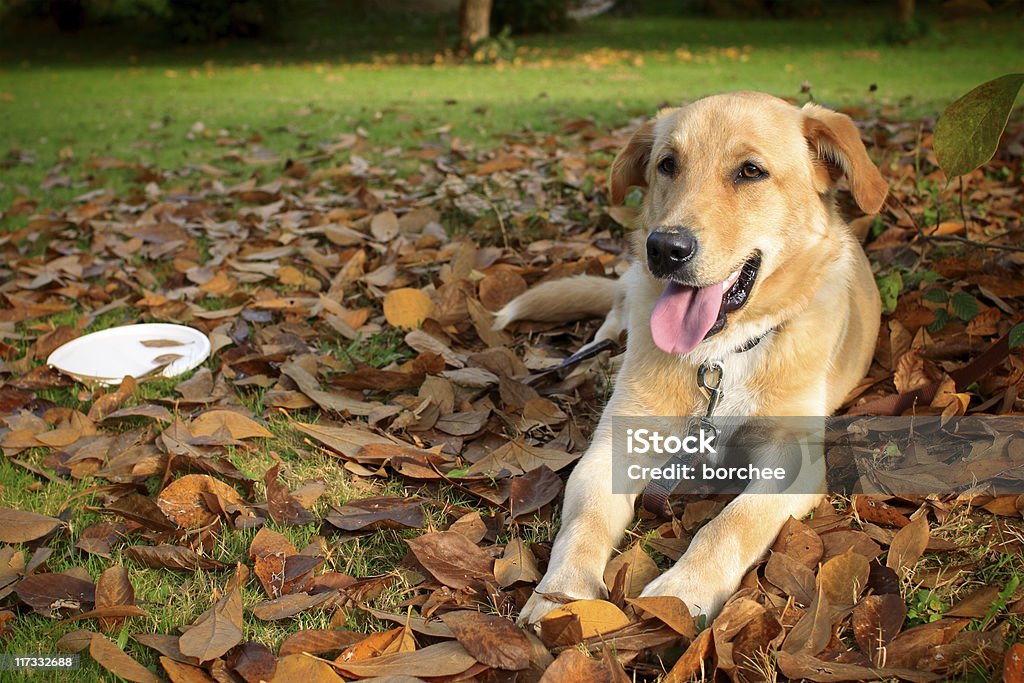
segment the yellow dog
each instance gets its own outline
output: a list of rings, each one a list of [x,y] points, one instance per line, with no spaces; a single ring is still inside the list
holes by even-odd
[[[615,338],[624,327],[628,332],[627,346],[612,394],[590,446],[567,481],[561,524],[546,573],[520,615],[520,622],[533,624],[558,605],[547,597],[590,599],[606,595],[602,572],[634,514],[634,502],[644,483],[628,493],[612,493],[612,416],[703,416],[709,400],[695,378],[702,364],[721,362],[722,399],[715,414],[735,416],[823,416],[831,414],[869,369],[879,325],[880,303],[870,266],[857,240],[837,212],[834,197],[837,182],[844,177],[859,207],[868,214],[879,211],[888,190],[849,117],[813,104],[800,108],[766,94],[742,92],[704,98],[684,107],[666,110],[640,127],[614,161],[610,178],[612,202],[620,203],[631,186],[646,189],[633,244],[634,264],[620,280],[581,276],[540,285],[509,303],[497,316],[498,328],[518,319],[559,320],[600,311],[609,315],[598,336]],[[644,595],[675,595],[695,612],[715,616],[751,566],[761,558],[789,517],[804,517],[822,498],[819,491],[800,494],[741,495],[697,533],[681,560],[644,589]]]

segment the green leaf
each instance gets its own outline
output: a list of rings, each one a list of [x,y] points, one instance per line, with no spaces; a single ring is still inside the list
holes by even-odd
[[[879,237],[886,229],[885,224],[881,217],[882,216],[876,216],[871,225],[869,232],[872,239]]]
[[[1010,330],[1009,337],[1009,347],[1012,349],[1024,346],[1024,323],[1019,323]]]
[[[945,309],[938,309],[934,311],[935,318],[928,326],[929,332],[934,333],[941,331],[952,318]]]
[[[901,274],[897,271],[892,271],[887,274],[877,279],[877,284],[881,298],[883,312],[887,314],[892,313],[895,309],[898,302],[898,298],[902,291],[903,287],[903,280]]]
[[[905,288],[915,288],[922,283],[930,284],[943,280],[943,277],[934,271],[926,268],[921,268],[911,272],[905,273],[903,277]]]
[[[997,614],[1005,608],[1013,594],[1017,589],[1020,583],[1020,576],[1013,575],[1003,589],[998,593],[997,597],[989,608],[982,622],[983,627],[987,625]]]
[[[934,148],[939,165],[949,178],[969,173],[987,162],[994,154],[1018,93],[1024,82],[1024,72],[1003,76],[980,85],[947,107],[939,119],[934,130]]]
[[[933,288],[924,291],[921,297],[925,300],[934,303],[946,303],[949,299],[948,293],[941,289]]]
[[[961,321],[969,322],[975,318],[980,311],[980,304],[975,297],[963,291],[954,293],[950,300],[950,304],[953,312]]]
[[[633,188],[626,196],[623,203],[625,206],[633,208],[639,208],[641,205],[643,197],[643,191],[637,188]]]

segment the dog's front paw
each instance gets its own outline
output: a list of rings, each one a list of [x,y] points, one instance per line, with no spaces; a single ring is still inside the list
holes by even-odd
[[[738,586],[726,586],[723,581],[693,573],[678,573],[669,571],[646,585],[641,594],[643,597],[662,596],[674,596],[680,598],[687,606],[694,617],[705,615],[709,622],[720,610]]]
[[[528,625],[532,626],[536,626],[542,618],[562,604],[548,599],[542,593],[534,592],[530,597],[521,611],[517,620],[518,624],[524,626]]]
[[[542,580],[521,611],[517,621],[521,625],[531,625],[535,627],[544,616],[567,602],[574,600],[607,599],[607,590],[601,580],[583,580],[579,577],[572,581]]]

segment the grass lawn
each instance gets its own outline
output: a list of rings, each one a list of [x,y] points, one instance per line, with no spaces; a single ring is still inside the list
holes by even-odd
[[[935,116],[942,107],[980,82],[1024,67],[1019,41],[1021,21],[1003,16],[937,24],[937,34],[908,47],[887,45],[879,38],[890,19],[878,6],[871,13],[844,7],[837,16],[817,21],[728,21],[679,16],[600,17],[566,34],[518,38],[514,64],[432,64],[438,19],[358,21],[342,14],[309,10],[273,44],[232,43],[211,47],[146,47],[160,40],[128,35],[114,28],[73,38],[56,35],[47,27],[7,32],[0,44],[0,147],[33,153],[34,164],[5,163],[0,208],[23,193],[46,204],[73,196],[78,189],[56,187],[44,192],[38,186],[46,171],[63,159],[74,177],[90,157],[105,156],[155,163],[167,169],[214,159],[222,154],[211,142],[220,130],[243,136],[259,134],[261,146],[286,158],[342,134],[365,133],[373,145],[411,147],[437,140],[441,128],[450,136],[486,146],[497,145],[501,135],[525,128],[552,130],[567,119],[591,117],[601,125],[621,123],[669,104],[720,91],[750,88],[796,98],[807,81],[820,102],[844,106],[883,105],[893,117]],[[205,129],[191,141],[187,134],[199,122]],[[409,36],[397,31],[396,26],[409,27]]]
[[[301,160],[329,180],[316,190],[333,191],[331,169],[369,165],[367,184],[388,202],[403,182],[415,183],[439,154],[474,161],[487,150],[521,139],[529,149],[543,148],[548,131],[555,141],[546,147],[553,160],[581,118],[594,121],[593,138],[670,104],[721,91],[750,88],[799,99],[805,81],[818,101],[896,120],[935,117],[942,107],[980,82],[1024,68],[1020,20],[1010,14],[936,23],[937,33],[908,47],[886,45],[879,37],[889,20],[881,4],[869,12],[846,8],[816,21],[727,21],[668,14],[599,17],[564,34],[521,37],[495,64],[435,60],[439,19],[419,17],[352,18],[324,3],[309,3],[304,13],[291,18],[275,41],[195,47],[168,46],[145,32],[126,36],[123,29],[94,29],[74,37],[55,35],[47,26],[0,26],[0,246],[24,258],[17,273],[0,264],[2,293],[18,293],[14,280],[30,278],[61,249],[72,249],[76,235],[26,227],[51,208],[65,219],[80,195],[132,197],[132,206],[153,199],[146,193],[210,192],[230,215],[261,200],[238,198],[222,189],[254,178],[259,183],[281,180],[287,159]],[[313,479],[328,484],[312,511],[317,518],[352,499],[416,493],[407,480],[352,477],[341,460],[324,455],[266,401],[267,386],[239,388],[239,402],[254,415],[264,417],[274,437],[252,448],[227,446],[225,459],[255,481],[256,499],[265,494],[262,476],[276,461],[283,461],[282,481],[292,490]],[[137,255],[126,257],[134,288],[113,281],[90,284],[130,298],[129,303],[94,319],[68,295],[68,311],[0,324],[0,356],[26,373],[44,359],[24,360],[42,334],[67,325],[87,332],[153,315],[139,300],[149,293],[187,287],[181,262]],[[112,562],[73,550],[80,531],[104,519],[102,481],[91,477],[57,484],[5,459],[0,460],[0,506],[55,516],[70,508],[69,529],[52,542],[51,572],[84,567],[94,579]],[[112,638],[153,671],[160,671],[154,651],[132,644],[131,632],[171,633],[209,607],[212,594],[225,589],[226,572],[150,570],[124,556],[116,544],[112,561],[130,567],[138,603],[154,617],[134,620]],[[399,578],[374,603],[387,610],[407,598],[407,575],[395,570],[416,531],[381,530],[341,543],[315,537],[316,526],[270,525],[297,546],[326,556],[326,568],[358,578],[393,573]],[[359,362],[378,368],[415,357],[398,335],[385,331],[353,341],[335,337],[306,340],[346,373]],[[51,652],[57,639],[83,623],[61,625],[37,616],[20,617],[2,648],[6,652]],[[239,285],[238,291],[196,299],[211,312],[274,294],[316,296],[320,289],[280,279]],[[280,623],[246,616],[246,637],[274,647],[296,629],[327,629],[332,615],[314,610]],[[426,529],[444,529],[456,515],[484,505],[455,486],[429,489]],[[979,544],[960,558],[980,566],[975,583],[1008,585],[1024,572],[1020,557],[991,558]],[[912,624],[929,623],[961,595],[908,585]],[[559,237],[552,212],[509,216],[513,243],[525,247],[536,223],[541,237]],[[256,531],[224,529],[209,553],[231,563],[245,559]],[[86,412],[95,395],[76,385],[39,390],[39,399]],[[471,236],[479,242],[497,243],[498,222],[492,214],[475,221],[442,216],[448,229],[489,229]],[[164,400],[173,408],[178,380],[144,383],[129,405]],[[216,231],[197,236],[185,258],[201,267],[217,254]],[[528,542],[552,538],[550,519],[522,523],[514,533]],[[984,534],[971,520],[949,517],[950,534],[979,541]],[[593,176],[563,195],[567,211],[583,195],[594,198]],[[80,680],[110,680],[112,676],[85,655]],[[383,624],[354,612],[348,629],[379,632]],[[16,456],[37,467],[49,454],[49,449],[35,447]],[[597,168],[608,165],[611,150],[580,153]],[[346,306],[376,306],[368,291],[345,299]],[[252,581],[241,596],[249,607],[264,597]],[[290,419],[316,422],[319,410],[292,410]],[[291,244],[276,228],[254,241]],[[113,429],[127,431],[150,423],[134,417]],[[317,275],[317,263],[301,262],[302,273]],[[155,495],[161,478],[150,476],[145,485]],[[1019,622],[1010,619],[1006,638],[1019,634]],[[343,151],[318,158],[318,151],[333,145]],[[495,542],[508,542],[513,530],[502,529]],[[109,209],[122,217],[133,211],[125,205]],[[40,673],[30,680],[68,680]],[[150,188],[147,171],[161,180]],[[428,282],[434,271],[416,272]]]

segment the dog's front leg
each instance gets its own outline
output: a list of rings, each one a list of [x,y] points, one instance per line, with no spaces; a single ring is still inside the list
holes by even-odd
[[[561,528],[555,540],[546,573],[518,617],[521,624],[534,624],[560,604],[547,598],[546,593],[556,598],[562,595],[577,599],[597,599],[607,596],[603,574],[613,548],[621,538],[634,513],[635,493],[612,493],[612,436],[610,419],[603,419],[588,450],[577,464],[567,483],[562,512]],[[613,411],[607,410],[605,416],[611,415]]]
[[[718,613],[726,601],[736,590],[745,574],[764,554],[790,516],[798,519],[809,513],[820,499],[821,495],[757,494],[743,494],[733,501],[716,517],[697,533],[683,557],[668,571],[645,587],[642,596],[672,595],[682,599],[694,615],[703,614],[711,618]]]
[[[780,431],[772,433],[756,450],[752,463],[759,467],[784,467],[786,472],[796,472],[794,478],[784,483],[768,482],[753,483],[718,515],[697,533],[683,557],[668,571],[645,587],[643,596],[672,595],[684,600],[695,617],[700,613],[713,618],[739,586],[744,574],[765,554],[790,516],[799,520],[810,512],[822,498],[825,488],[825,476],[820,439],[807,436],[802,449],[792,450],[793,442]]]

